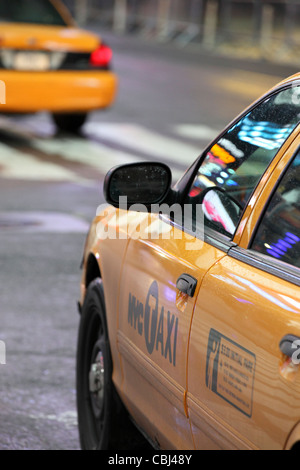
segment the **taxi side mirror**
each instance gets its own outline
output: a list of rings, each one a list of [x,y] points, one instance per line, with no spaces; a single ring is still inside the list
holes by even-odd
[[[132,206],[137,205],[144,206],[147,211],[151,209],[153,205],[168,203],[171,198],[172,193],[171,186],[172,176],[170,168],[166,165],[162,163],[143,162],[123,165],[111,169],[106,175],[104,183],[104,195],[107,202],[115,207],[123,209],[130,210]],[[131,210],[138,210],[134,206]]]

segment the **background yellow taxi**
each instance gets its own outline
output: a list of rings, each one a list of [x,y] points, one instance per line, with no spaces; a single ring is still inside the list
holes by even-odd
[[[130,433],[130,417],[153,447],[164,449],[298,449],[300,441],[300,303],[299,299],[300,271],[300,74],[285,80],[253,104],[224,130],[186,172],[174,187],[170,187],[171,177],[169,167],[159,163],[137,163],[112,169],[105,179],[105,196],[110,205],[99,212],[91,227],[84,251],[80,306],[81,315],[78,340],[77,365],[77,397],[80,436],[82,448],[133,448],[135,440]]]
[[[27,113],[41,111],[50,111],[58,127],[65,130],[76,131],[82,126],[89,111],[109,107],[116,97],[117,79],[111,68],[112,50],[95,34],[79,29],[62,3],[56,0],[12,0],[8,2],[0,0],[0,78],[6,85],[6,103],[1,105],[2,112]]]

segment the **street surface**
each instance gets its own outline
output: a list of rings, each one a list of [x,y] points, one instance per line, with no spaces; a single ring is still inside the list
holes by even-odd
[[[92,114],[81,134],[76,136],[58,133],[47,114],[19,117],[0,116],[0,258],[1,262],[0,281],[0,341],[6,343],[5,364],[0,364],[0,449],[57,450],[79,450],[76,413],[75,374],[75,360],[78,323],[79,319],[76,303],[79,297],[80,264],[86,232],[98,206],[103,203],[102,187],[104,175],[114,165],[141,160],[161,160],[170,165],[175,181],[220,130],[250,103],[278,81],[296,70],[286,70],[280,67],[243,64],[207,56],[198,56],[195,51],[179,50],[163,45],[145,44],[132,38],[120,38],[104,32],[104,38],[114,49],[114,67],[120,76],[119,95],[114,107],[109,110]]]

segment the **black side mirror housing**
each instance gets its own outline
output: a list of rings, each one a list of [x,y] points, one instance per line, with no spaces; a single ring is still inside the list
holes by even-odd
[[[104,186],[104,195],[107,202],[117,208],[129,210],[142,210],[144,205],[145,211],[151,210],[153,205],[157,205],[165,203],[170,203],[174,202],[174,193],[171,188],[172,178],[171,170],[167,165],[157,162],[143,162],[118,166],[110,170],[105,177]],[[137,209],[137,205],[141,206]]]

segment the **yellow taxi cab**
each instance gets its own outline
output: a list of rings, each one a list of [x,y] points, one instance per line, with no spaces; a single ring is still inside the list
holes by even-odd
[[[107,174],[104,185],[104,194],[109,205],[100,206],[87,237],[83,259],[77,356],[77,402],[81,447],[86,449],[132,449],[135,442],[130,423],[156,448],[166,450],[221,449],[297,449],[300,444],[300,122],[300,73],[283,81],[254,103],[226,128],[172,187],[170,169],[163,163],[143,162],[116,167]]]
[[[95,110],[106,108],[114,102],[117,89],[117,78],[111,69],[112,51],[98,35],[78,28],[62,3],[57,0],[0,0],[0,79],[6,90],[5,102],[1,104],[1,111],[7,113],[29,113],[41,111],[50,111],[57,126],[63,130],[76,131],[83,125],[89,112]]]

